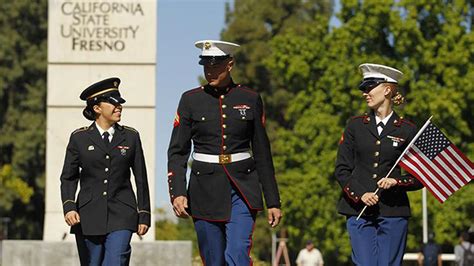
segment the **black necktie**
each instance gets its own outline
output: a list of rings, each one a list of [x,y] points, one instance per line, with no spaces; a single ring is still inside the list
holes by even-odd
[[[108,148],[110,143],[109,138],[110,135],[107,131],[102,134],[103,138],[103,141],[106,147]]]
[[[385,124],[383,122],[379,122],[377,125],[377,130],[379,134],[380,135],[383,131]],[[383,129],[380,130],[378,129],[379,127]]]

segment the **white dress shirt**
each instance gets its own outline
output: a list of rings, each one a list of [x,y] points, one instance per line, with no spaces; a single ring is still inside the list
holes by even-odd
[[[379,135],[380,135],[383,130],[383,127],[379,126],[378,126],[381,121],[384,125],[385,126],[388,122],[393,113],[393,110],[390,114],[383,119],[382,119],[377,116],[375,116],[375,120],[377,127],[377,128]]]
[[[107,131],[109,134],[109,142],[111,142],[114,134],[115,132],[115,126],[110,127]],[[101,138],[103,138],[103,135],[105,131],[106,133],[106,130],[102,129],[96,122],[95,124],[96,126],[99,131]]]

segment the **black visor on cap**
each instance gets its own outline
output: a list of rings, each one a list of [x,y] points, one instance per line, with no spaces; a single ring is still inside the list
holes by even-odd
[[[199,64],[202,65],[216,65],[221,63],[226,59],[230,58],[230,55],[227,55],[223,56],[199,56],[200,58]]]
[[[125,99],[123,99],[118,91],[112,91],[114,92],[107,93],[102,96],[104,101],[108,102],[115,105],[120,104],[122,104],[126,102]]]
[[[122,98],[119,92],[117,91],[113,91],[98,96],[90,99],[88,101],[88,105],[90,105],[92,106],[101,102],[107,102],[113,104],[113,105],[122,104],[126,102],[126,100]]]
[[[120,97],[116,97],[110,96],[107,98],[107,102],[108,102],[115,105],[118,104],[122,104],[126,102],[124,99],[119,96]]]
[[[392,83],[397,84],[394,82],[389,82],[384,79],[385,78],[366,78],[361,82],[359,86],[359,90],[360,90],[367,93],[376,87],[380,84],[385,83]]]

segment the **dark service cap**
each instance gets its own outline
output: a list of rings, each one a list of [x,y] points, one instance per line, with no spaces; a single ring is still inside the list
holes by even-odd
[[[109,78],[95,83],[86,88],[81,94],[80,97],[81,100],[87,101],[88,105],[91,104],[96,104],[100,102],[108,102],[112,104],[122,104],[126,102],[121,96],[118,88],[120,83],[120,79],[116,77],[112,77],[114,78]]]

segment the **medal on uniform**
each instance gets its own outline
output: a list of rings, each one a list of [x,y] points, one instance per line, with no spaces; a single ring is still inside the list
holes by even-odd
[[[127,146],[117,146],[118,149],[120,149],[120,152],[122,156],[125,156],[127,152],[127,150],[130,148]]]
[[[94,146],[92,145],[91,144],[88,148],[89,152],[90,151],[94,150]]]
[[[250,106],[243,104],[239,105],[236,105],[232,108],[235,109],[239,110],[240,114],[240,115],[245,116],[246,116],[246,110],[249,110],[250,108]]]
[[[392,142],[393,146],[393,147],[397,147],[400,145],[398,144],[405,141],[405,139],[398,137],[388,135],[387,137],[391,139],[393,143]]]

